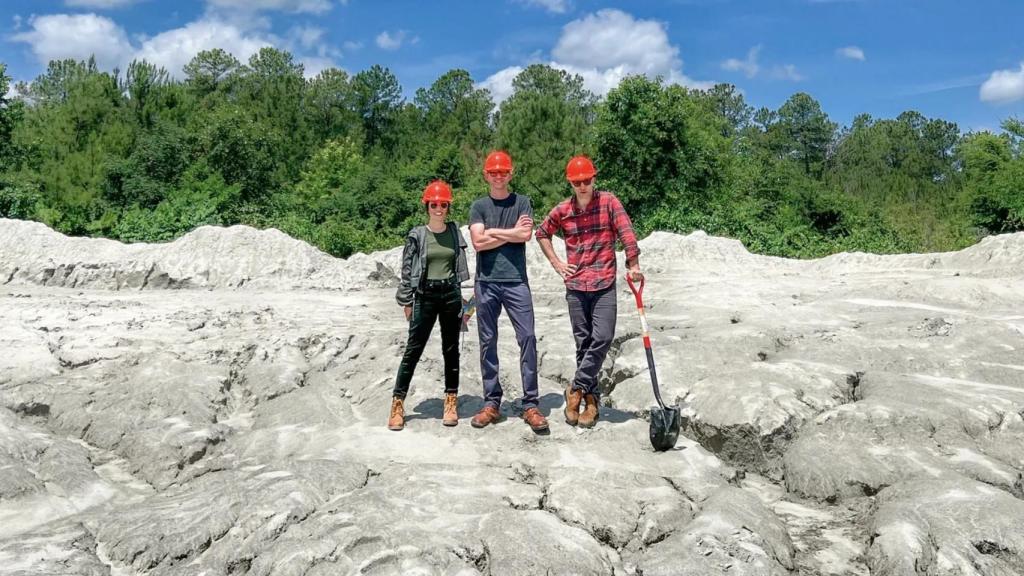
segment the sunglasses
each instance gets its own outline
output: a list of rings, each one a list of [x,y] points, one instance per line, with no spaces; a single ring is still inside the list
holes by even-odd
[[[583,180],[572,181],[570,182],[573,187],[588,186],[592,184],[594,179],[592,177],[587,179]]]
[[[506,177],[511,173],[508,171],[488,171],[487,174],[492,177]]]
[[[447,202],[430,202],[428,205],[430,209],[438,209],[436,208],[448,209],[451,203]]]

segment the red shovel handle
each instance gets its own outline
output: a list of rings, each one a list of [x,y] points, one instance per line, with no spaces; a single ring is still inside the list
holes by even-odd
[[[649,371],[651,377],[654,394],[660,408],[664,410],[665,406],[660,393],[649,332],[649,326],[646,317],[642,296],[645,280],[642,276],[637,289],[637,287],[627,271],[626,278],[627,282],[635,297],[639,316],[641,321],[643,342],[645,349]]]
[[[642,295],[645,282],[645,278],[641,277],[639,284],[639,288],[637,288],[628,271],[625,276],[628,284],[635,297],[638,309],[643,309],[643,304]]]

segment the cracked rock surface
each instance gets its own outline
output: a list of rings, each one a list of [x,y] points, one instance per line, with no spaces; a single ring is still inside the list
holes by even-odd
[[[0,570],[0,574],[227,575],[425,574],[1018,575],[1024,568],[1024,234],[996,236],[958,253],[890,256],[846,254],[805,262],[751,255],[732,239],[655,233],[642,242],[646,305],[663,396],[684,409],[684,434],[674,450],[657,454],[649,447],[646,419],[653,401],[632,295],[620,281],[617,337],[601,374],[604,407],[595,429],[574,429],[562,421],[562,389],[573,377],[575,358],[562,285],[533,243],[527,252],[537,316],[541,409],[551,420],[550,435],[537,436],[520,420],[518,354],[507,318],[499,330],[504,422],[480,431],[467,421],[482,405],[475,320],[464,337],[458,427],[443,428],[440,343],[435,333],[412,381],[404,432],[386,430],[391,388],[405,341],[405,322],[393,298],[400,249],[338,261],[276,231],[204,227],[168,245],[134,245],[62,236],[36,223],[0,219]]]

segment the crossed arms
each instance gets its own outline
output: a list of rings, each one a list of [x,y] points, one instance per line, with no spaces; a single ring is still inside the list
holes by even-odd
[[[530,240],[533,233],[533,219],[527,215],[521,215],[513,228],[503,229],[494,228],[486,229],[483,223],[475,223],[470,226],[471,239],[474,249],[478,252],[495,249],[507,243],[524,243]]]

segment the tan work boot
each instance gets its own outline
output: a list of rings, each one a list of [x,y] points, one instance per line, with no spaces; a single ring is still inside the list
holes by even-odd
[[[564,390],[565,404],[564,412],[566,423],[573,426],[577,425],[580,415],[580,408],[583,398],[583,394],[582,390],[574,389],[571,384]]]
[[[500,419],[500,412],[495,408],[490,405],[486,406],[472,418],[471,425],[476,428],[483,428],[490,424],[495,423]]]
[[[596,423],[599,418],[599,408],[597,398],[592,394],[585,394],[584,399],[586,403],[586,406],[582,413],[579,414],[578,425],[585,428],[592,428]]]
[[[392,402],[388,426],[389,430],[398,431],[403,430],[405,421],[404,416],[404,400],[395,396]]]
[[[456,393],[445,393],[445,395],[442,422],[444,426],[456,426],[458,422],[457,406],[458,402]]]
[[[548,430],[549,426],[546,419],[537,408],[531,408],[526,409],[522,417],[534,432],[542,432]]]

